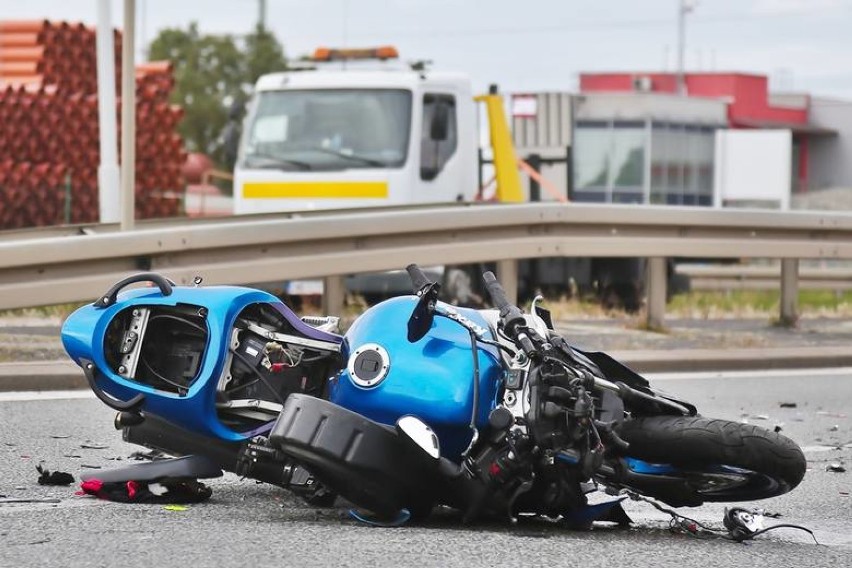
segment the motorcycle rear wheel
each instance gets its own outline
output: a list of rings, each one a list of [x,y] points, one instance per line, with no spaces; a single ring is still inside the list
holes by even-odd
[[[669,493],[660,498],[674,505],[697,505],[703,502],[727,502],[757,500],[781,495],[790,491],[800,483],[806,471],[806,460],[799,446],[787,437],[754,425],[703,417],[656,416],[631,419],[620,426],[619,435],[631,445],[624,454],[654,464],[669,464],[674,469],[659,476],[659,482],[671,477],[680,482],[674,498]]]

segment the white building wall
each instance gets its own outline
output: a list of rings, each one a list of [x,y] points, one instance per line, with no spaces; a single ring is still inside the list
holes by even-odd
[[[837,136],[809,136],[809,168],[808,177],[809,189],[816,190],[835,188],[852,188],[852,101],[817,98],[812,98],[809,115],[811,124],[817,126],[837,131]]]

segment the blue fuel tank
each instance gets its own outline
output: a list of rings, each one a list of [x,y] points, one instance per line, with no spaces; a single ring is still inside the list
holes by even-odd
[[[403,415],[414,415],[428,424],[438,435],[443,457],[457,461],[470,442],[472,433],[469,427],[473,406],[474,357],[469,332],[458,323],[441,316],[436,316],[428,333],[418,341],[411,344],[407,339],[407,323],[417,302],[414,296],[392,298],[373,307],[359,317],[346,334],[342,351],[348,367],[330,380],[330,401],[383,424],[392,425]],[[480,429],[486,425],[489,413],[496,406],[505,375],[498,349],[480,343],[476,351],[479,368],[479,402],[476,424]],[[488,331],[487,338],[495,339],[486,321],[475,309],[454,308],[464,317]]]

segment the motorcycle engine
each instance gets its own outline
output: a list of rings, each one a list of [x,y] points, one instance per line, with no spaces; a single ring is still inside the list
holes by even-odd
[[[259,423],[266,422],[277,417],[289,395],[293,393],[303,393],[315,396],[323,396],[327,377],[331,375],[337,358],[336,353],[299,344],[297,335],[290,324],[275,311],[262,304],[255,304],[242,312],[231,332],[229,350],[224,369],[217,386],[217,409],[221,422],[235,429],[251,429]],[[290,337],[291,341],[269,337]]]

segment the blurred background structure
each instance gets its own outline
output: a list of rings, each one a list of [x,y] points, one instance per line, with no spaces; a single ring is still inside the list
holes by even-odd
[[[0,202],[0,229],[59,224],[96,222],[98,217],[98,166],[99,162],[97,88],[94,29],[80,23],[44,21],[0,21]],[[137,108],[136,217],[143,218],[175,216],[181,211],[183,184],[180,169],[186,158],[183,141],[176,130],[182,115],[181,108],[168,102],[174,83],[171,62],[161,61],[142,64],[136,67]],[[121,33],[115,31],[116,89],[120,83]]]

